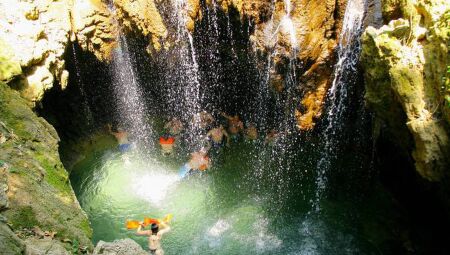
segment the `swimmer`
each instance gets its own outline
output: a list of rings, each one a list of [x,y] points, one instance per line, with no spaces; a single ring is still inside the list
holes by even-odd
[[[171,135],[176,136],[180,134],[184,129],[183,123],[177,118],[175,117],[165,124],[164,129],[166,129]]]
[[[258,139],[258,133],[257,129],[253,123],[250,123],[245,131],[245,137],[250,140],[254,140],[253,141]]]
[[[200,128],[205,129],[212,125],[215,121],[214,117],[209,113],[205,111],[203,111],[194,115],[192,120],[194,125],[197,123],[199,123]]]
[[[264,142],[266,144],[272,144],[276,143],[280,136],[280,135],[275,129],[271,129],[267,134]]]
[[[173,137],[167,136],[163,136],[159,138],[159,143],[161,147],[161,152],[162,150],[163,155],[171,155],[173,152],[174,147],[175,143],[175,138]]]
[[[226,143],[228,147],[230,142],[229,140],[229,136],[228,134],[222,125],[219,125],[221,126],[212,129],[207,133],[207,137],[209,137],[212,141],[213,148],[214,147],[219,146],[223,143],[223,139],[225,135],[227,141]]]
[[[120,128],[115,129],[113,132],[111,124],[109,124],[107,125],[109,133],[113,135],[116,139],[118,143],[118,148],[121,152],[125,152],[129,150],[131,146],[131,145],[128,140],[128,133],[122,129]]]
[[[231,135],[236,135],[244,129],[244,127],[243,123],[240,119],[238,115],[230,116],[222,112],[222,116],[226,118],[228,121],[228,130]]]
[[[151,230],[141,230],[144,226],[144,222],[140,222],[137,231],[137,235],[148,236],[148,247],[149,245],[150,254],[161,255],[165,254],[161,246],[161,240],[163,235],[171,230],[170,226],[168,225],[164,222],[160,222],[159,224],[155,223],[151,224]],[[161,226],[161,230],[158,228]]]
[[[182,166],[179,172],[179,174],[181,178],[185,178],[191,171],[196,170],[203,171],[207,170],[210,166],[210,160],[208,156],[207,155],[207,150],[203,147],[201,150],[197,152],[191,153],[191,157],[189,161],[189,162]]]

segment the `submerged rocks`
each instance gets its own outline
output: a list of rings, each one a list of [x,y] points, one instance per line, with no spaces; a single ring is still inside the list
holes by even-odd
[[[68,180],[68,175],[59,158],[58,151],[58,136],[55,130],[44,119],[37,117],[27,105],[27,101],[19,96],[18,92],[11,89],[4,83],[0,83],[0,110],[1,130],[8,130],[8,139],[0,145],[0,160],[8,163],[8,168],[5,173],[7,177],[1,180],[7,180],[7,196],[9,205],[7,210],[3,212],[14,231],[20,231],[25,228],[30,229],[37,226],[44,231],[57,232],[56,238],[77,240],[84,246],[92,246],[90,239],[92,233],[88,220],[78,203]],[[0,242],[0,251],[5,247]]]
[[[363,65],[366,84],[366,101],[368,105],[376,114],[377,120],[384,123],[393,140],[397,144],[414,159],[417,172],[423,177],[429,180],[434,181],[441,179],[450,167],[450,161],[448,157],[450,153],[450,105],[447,100],[450,94],[449,75],[447,71],[450,62],[448,53],[450,42],[450,2],[443,0],[437,1],[384,1],[383,6],[383,16],[385,20],[390,20],[389,24],[377,29],[370,27],[364,32],[362,40],[363,44],[361,60]]]
[[[149,254],[144,250],[142,249],[140,245],[133,240],[128,238],[126,239],[117,240],[113,242],[108,242],[100,241],[95,248],[93,252],[93,255],[144,255]]]

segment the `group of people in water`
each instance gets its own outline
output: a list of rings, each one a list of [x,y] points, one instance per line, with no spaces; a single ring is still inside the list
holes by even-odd
[[[199,136],[206,138],[205,141],[199,141],[204,145],[198,150],[191,153],[189,161],[180,168],[179,174],[182,179],[196,170],[204,171],[210,167],[211,163],[208,155],[211,149],[216,149],[221,147],[230,145],[230,140],[242,136],[247,140],[251,141],[255,141],[259,139],[259,133],[257,127],[252,122],[245,125],[238,115],[229,115],[223,112],[220,113],[221,121],[218,121],[210,112],[202,111],[193,116],[190,123],[184,124],[179,118],[174,117],[167,121],[164,126],[165,133],[159,139],[159,144],[163,155],[172,155],[175,148],[179,145],[179,141],[188,124],[198,127],[203,134]],[[110,134],[114,135],[118,143],[118,149],[122,152],[126,152],[131,148],[131,144],[128,139],[128,133],[124,130],[120,128],[112,129],[112,125],[108,125],[108,130]],[[273,144],[278,138],[280,133],[273,129],[266,134],[264,141],[267,144]]]
[[[192,116],[191,123],[184,124],[179,118],[174,117],[167,121],[164,126],[165,133],[159,139],[160,148],[163,155],[172,155],[176,146],[178,146],[180,140],[188,124],[198,127],[205,141],[199,141],[202,145],[200,149],[191,153],[188,162],[183,165],[178,172],[181,180],[196,171],[204,171],[210,168],[211,162],[209,155],[210,151],[221,147],[230,145],[230,140],[242,136],[249,141],[257,141],[259,138],[259,133],[257,127],[252,123],[244,124],[238,115],[232,116],[222,112],[220,114],[221,119],[226,121],[221,123],[210,113],[203,111]],[[151,225],[151,230],[143,230],[143,223],[137,230],[137,234],[148,236],[149,248],[151,254],[165,254],[161,248],[160,241],[163,234],[170,231],[170,227],[165,223],[157,224],[155,223]],[[131,148],[131,144],[128,139],[128,133],[124,130],[120,128],[113,128],[108,124],[108,132],[116,138],[119,151],[126,152]],[[280,133],[273,129],[266,134],[264,141],[265,144],[273,144],[279,137]]]

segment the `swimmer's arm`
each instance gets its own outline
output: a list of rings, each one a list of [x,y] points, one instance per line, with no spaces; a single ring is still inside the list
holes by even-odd
[[[142,223],[140,223],[136,233],[138,235],[149,235],[151,234],[149,230],[144,230],[143,232],[142,227]]]
[[[170,231],[171,229],[169,225],[163,222],[161,222],[160,225],[163,228],[159,231],[157,232],[159,233],[157,234],[162,235]]]

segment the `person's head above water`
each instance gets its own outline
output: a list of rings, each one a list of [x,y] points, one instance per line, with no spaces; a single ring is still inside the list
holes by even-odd
[[[153,224],[152,222],[151,227],[152,234],[157,234],[159,230],[159,228],[158,224],[154,223]]]

